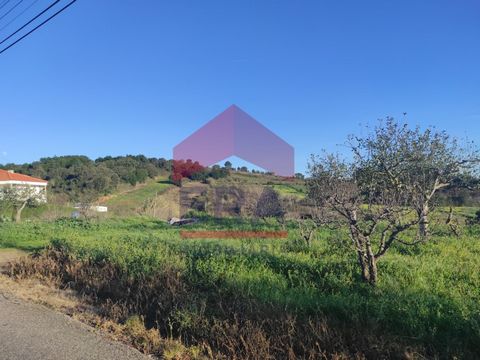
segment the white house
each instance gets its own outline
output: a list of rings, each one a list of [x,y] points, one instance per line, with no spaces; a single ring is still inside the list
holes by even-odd
[[[11,187],[18,190],[20,193],[28,191],[30,197],[34,198],[40,202],[47,202],[47,189],[48,181],[37,178],[32,177],[25,175],[16,173],[12,170],[0,170],[0,188]]]

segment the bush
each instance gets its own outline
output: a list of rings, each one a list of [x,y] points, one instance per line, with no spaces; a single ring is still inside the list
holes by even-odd
[[[279,218],[283,218],[285,212],[281,203],[277,192],[270,187],[266,187],[260,196],[257,203],[255,213],[256,216],[261,218],[272,217]]]
[[[480,210],[479,210],[474,214],[476,215],[472,218],[468,220],[468,223],[471,225],[480,225]]]

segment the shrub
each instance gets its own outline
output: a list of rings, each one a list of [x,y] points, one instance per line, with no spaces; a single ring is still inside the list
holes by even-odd
[[[281,203],[277,192],[270,187],[266,187],[260,196],[257,202],[255,213],[256,216],[261,218],[272,217],[279,218],[283,218],[285,212]]]
[[[477,210],[474,216],[467,220],[467,223],[470,225],[480,225],[480,210]]]

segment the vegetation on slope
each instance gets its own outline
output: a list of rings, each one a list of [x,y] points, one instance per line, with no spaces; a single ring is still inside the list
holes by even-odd
[[[159,178],[149,180],[143,184],[139,184],[132,188],[127,188],[124,190],[113,194],[100,201],[104,205],[108,206],[109,211],[111,214],[120,216],[125,215],[129,216],[141,213],[152,199],[162,195],[165,191],[173,186],[167,179],[166,177],[157,177]]]
[[[44,158],[30,164],[17,165],[13,164],[6,164],[0,167],[47,180],[49,181],[49,191],[54,194],[61,195],[67,200],[76,201],[90,200],[114,192],[120,184],[127,184],[134,185],[156,177],[170,169],[170,162],[164,159],[148,158],[142,155],[135,156],[127,155],[128,156],[98,158],[94,161],[85,156],[67,156]]]
[[[201,349],[202,354],[211,358],[266,359],[291,358],[404,358],[425,357],[472,358],[480,353],[480,264],[477,259],[479,253],[480,215],[477,209],[447,209],[437,207],[443,200],[452,205],[447,191],[472,190],[478,185],[478,153],[463,150],[447,134],[430,129],[409,128],[390,119],[365,138],[351,137],[349,143],[354,161],[346,161],[334,154],[311,158],[309,178],[281,178],[268,174],[252,174],[233,170],[230,164],[205,169],[193,161],[178,162],[170,178],[178,187],[156,178],[165,164],[143,157],[111,158],[98,159],[93,166],[86,158],[61,158],[58,183],[52,179],[52,188],[67,193],[70,198],[86,201],[92,196],[116,190],[118,194],[104,199],[116,215],[156,215],[160,200],[172,211],[170,200],[180,208],[195,209],[200,222],[189,229],[227,230],[288,230],[288,239],[223,239],[197,240],[181,238],[178,229],[146,217],[97,221],[62,219],[53,222],[14,224],[0,224],[0,247],[15,247],[27,250],[42,250],[30,259],[11,265],[10,275],[54,280],[57,285],[75,289],[101,306],[112,319],[127,324],[133,318],[164,337],[179,339],[189,348]],[[161,348],[153,353],[163,356]]]
[[[286,358],[290,355],[302,358],[317,358],[321,356],[400,357],[418,352],[426,356],[469,358],[480,352],[480,263],[476,260],[480,252],[479,226],[469,226],[459,238],[452,237],[446,228],[438,227],[431,241],[414,248],[396,244],[379,265],[382,276],[376,289],[360,283],[355,257],[349,252],[345,229],[319,229],[310,249],[298,243],[298,231],[294,224],[288,224],[289,238],[282,240],[194,240],[180,239],[178,230],[158,221],[137,218],[128,220],[111,220],[100,222],[65,220],[47,223],[3,224],[0,228],[0,246],[28,249],[39,248],[52,244],[53,248],[37,259],[37,265],[16,266],[12,272],[19,276],[41,272],[98,299],[104,304],[116,304],[109,310],[121,322],[135,315],[143,316],[147,326],[156,326],[163,336],[179,337],[186,345],[198,345],[215,358],[247,358],[260,355],[264,358]],[[205,218],[204,222],[189,227],[195,229],[279,229],[283,226],[271,220],[213,219]]]

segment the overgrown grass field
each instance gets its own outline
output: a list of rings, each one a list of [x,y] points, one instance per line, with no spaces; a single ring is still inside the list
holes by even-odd
[[[133,214],[143,206],[148,199],[151,199],[163,193],[173,185],[168,181],[167,177],[157,177],[156,179],[147,181],[146,183],[138,185],[136,188],[127,188],[124,192],[120,192],[109,197],[107,201],[104,202],[104,205],[108,206],[110,212],[116,215]]]
[[[336,355],[374,357],[402,357],[408,351],[426,356],[473,358],[480,356],[480,227],[467,226],[459,237],[452,236],[446,229],[438,228],[429,242],[410,248],[398,243],[379,263],[380,280],[376,289],[361,283],[354,253],[350,248],[347,233],[343,230],[320,229],[309,249],[298,242],[299,234],[294,225],[287,225],[289,239],[186,240],[180,238],[178,229],[156,220],[138,217],[131,219],[109,219],[101,221],[59,220],[52,222],[0,223],[0,247],[37,250],[53,245],[57,263],[66,267],[74,261],[89,269],[73,273],[63,269],[63,282],[76,282],[79,290],[87,288],[98,297],[125,304],[127,316],[141,315],[149,325],[158,327],[163,335],[180,337],[188,345],[203,344],[205,349],[214,348],[214,357],[249,358],[249,343],[262,336],[267,344],[263,354],[267,358],[290,358],[286,350],[277,348],[285,346],[290,335],[290,350],[296,357],[307,358]],[[196,229],[274,230],[282,227],[274,221],[204,218],[202,222],[188,227]],[[154,284],[168,274],[183,285],[171,285],[173,280],[162,280],[161,287],[145,293],[145,284]],[[87,279],[86,274],[101,277],[107,265],[113,267],[115,276],[101,280]],[[243,328],[248,328],[258,338],[236,342],[229,338],[240,337]],[[139,300],[132,289],[149,296],[149,300]],[[289,318],[296,324],[291,333],[286,325]],[[321,318],[329,330],[317,326]],[[309,346],[320,348],[311,353]],[[278,324],[278,329],[269,329],[274,324]],[[255,342],[256,351],[262,347]]]

